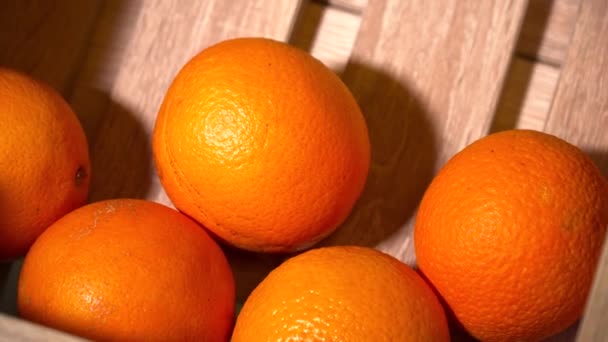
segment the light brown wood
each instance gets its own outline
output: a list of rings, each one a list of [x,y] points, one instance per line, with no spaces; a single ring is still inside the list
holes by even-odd
[[[68,342],[72,342],[85,341],[74,336],[70,335],[25,321],[14,318],[0,313],[0,342],[32,342],[45,341]]]
[[[521,36],[517,46],[518,53],[532,59],[536,59],[556,65],[560,65],[565,58],[578,13],[578,7],[581,0],[530,0],[523,26]]]
[[[504,77],[508,68],[526,6],[526,1],[494,1],[474,2],[451,0],[418,1],[380,0],[370,2],[365,9],[358,37],[344,79],[357,98],[367,119],[372,147],[372,167],[364,193],[347,222],[322,244],[362,244],[375,246],[394,255],[408,263],[413,263],[413,245],[411,239],[411,225],[415,209],[426,187],[439,167],[459,149],[488,132]]]
[[[548,119],[545,125],[545,130],[563,138],[580,147],[589,153],[606,175],[608,170],[608,54],[608,2],[601,0],[583,0],[581,11],[566,61],[562,68],[556,92]]]
[[[0,2],[0,66],[10,67],[24,72],[51,85],[65,95],[81,61],[85,50],[101,4],[100,0],[83,1],[75,0],[54,1],[34,0],[9,0]]]
[[[604,0],[582,0],[580,11],[575,30],[565,63],[562,70],[557,90],[545,128],[546,131],[557,135],[587,151],[603,171],[604,175],[608,175],[608,30],[608,3]],[[604,244],[604,252],[597,270],[595,281],[578,337],[578,341],[608,341],[608,330],[604,324],[608,313],[608,245]]]
[[[559,76],[559,69],[553,66],[520,58],[515,58],[510,68],[502,93],[491,129],[492,132],[516,128],[542,130],[548,115]]]
[[[300,25],[295,30],[290,40],[290,43],[307,51],[337,73],[341,73],[344,69],[348,61],[357,34],[361,19],[360,15],[355,14],[336,7],[314,2],[310,2],[307,6],[304,7]]]
[[[368,4],[368,0],[319,0],[322,2],[330,4],[331,6],[351,11],[355,13],[361,13]],[[370,0],[373,1],[375,0]]]

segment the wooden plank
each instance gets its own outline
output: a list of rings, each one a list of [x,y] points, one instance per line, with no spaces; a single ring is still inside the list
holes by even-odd
[[[80,338],[28,322],[0,314],[0,342],[12,342],[16,341],[25,342],[45,341],[68,342],[72,342],[85,341]]]
[[[526,1],[491,1],[475,2],[451,0],[417,1],[386,0],[369,2],[364,12],[358,37],[344,78],[358,100],[366,117],[372,143],[372,165],[366,188],[353,213],[344,225],[322,244],[357,244],[374,245],[410,264],[414,262],[411,235],[411,222],[418,202],[437,169],[450,157],[467,144],[487,133],[517,38],[526,6]]]
[[[553,98],[559,76],[559,69],[553,66],[520,58],[515,58],[510,68],[491,129],[492,132],[516,128],[542,130],[545,124]]]
[[[315,2],[312,2],[303,8],[303,12],[300,21],[301,24],[296,27],[290,39],[290,43],[307,51],[337,73],[341,73],[344,69],[349,59],[360,23],[361,18],[360,15],[345,11],[337,7]]]
[[[518,53],[529,58],[538,60],[556,65],[561,65],[565,58],[570,40],[576,21],[580,0],[530,0],[517,49]]]
[[[83,1],[75,0],[54,1],[32,0],[9,0],[0,2],[0,65],[10,67],[27,73],[38,79],[46,82],[65,95],[69,89],[77,68],[81,61],[102,0]]]
[[[554,134],[580,147],[589,153],[602,170],[604,175],[608,175],[608,107],[608,29],[608,3],[604,0],[582,0],[576,25],[567,57],[562,69],[554,101],[544,130]],[[608,312],[608,244],[604,243],[604,251],[597,269],[596,277],[577,339],[579,341],[608,341],[608,330],[605,326],[605,319]]]

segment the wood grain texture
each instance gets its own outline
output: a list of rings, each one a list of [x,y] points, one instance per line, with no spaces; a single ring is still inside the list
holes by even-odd
[[[80,338],[28,322],[7,316],[0,313],[0,342],[32,342],[45,341],[68,342],[72,342],[85,341]]]
[[[582,0],[580,10],[571,44],[561,74],[553,104],[545,127],[546,131],[561,137],[587,151],[603,171],[604,175],[608,176],[608,22],[608,3],[604,0]],[[605,325],[605,320],[608,314],[608,245],[605,242],[603,255],[599,263],[594,284],[578,337],[578,341],[608,341],[608,330]]]
[[[568,50],[568,47],[577,17],[579,4],[581,0],[530,0],[517,48],[518,53],[529,58],[538,60],[556,65],[561,65],[564,60]]]
[[[559,76],[559,69],[553,66],[520,58],[515,58],[508,73],[492,126],[491,131],[494,132],[516,128],[542,130],[548,115]]]
[[[562,68],[556,92],[548,119],[544,130],[563,138],[587,151],[606,175],[608,171],[608,35],[608,3],[604,0],[582,0],[580,14],[566,61]]]
[[[315,2],[311,2],[304,7],[301,16],[301,24],[296,27],[290,39],[290,43],[309,52],[338,74],[342,73],[349,59],[355,39],[357,34],[361,19],[360,15],[351,13],[338,8]]]
[[[605,324],[606,317],[608,317],[608,247],[608,236],[604,242],[604,249],[596,273],[594,283],[584,316],[584,318],[578,332],[577,342],[598,341],[604,341],[608,340],[608,330]]]
[[[387,0],[370,2],[364,12],[358,37],[344,79],[359,101],[367,120],[372,146],[372,167],[364,193],[347,222],[322,244],[362,244],[375,246],[410,264],[414,263],[411,230],[414,212],[423,193],[436,171],[456,152],[469,143],[487,133],[506,72],[508,68],[526,6],[526,1],[411,1]]]
[[[38,79],[46,82],[65,95],[69,90],[73,78],[82,59],[85,50],[99,10],[101,0],[82,1],[76,0],[53,1],[35,0],[9,0],[0,2],[0,66],[10,67],[27,73]]]

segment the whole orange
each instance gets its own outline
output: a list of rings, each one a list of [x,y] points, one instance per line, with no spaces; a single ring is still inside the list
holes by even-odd
[[[88,194],[90,167],[86,137],[75,114],[59,94],[50,87],[23,74],[9,69],[0,68],[0,162],[0,260],[23,256],[34,241],[48,226],[68,212],[85,203]]]
[[[289,259],[269,274],[257,287],[246,301],[238,317],[232,338],[232,342],[283,341],[450,341],[447,320],[442,307],[432,290],[417,273],[393,257],[373,249],[364,247],[339,246],[314,249]]]
[[[227,260],[219,247],[200,226],[180,213],[159,204],[140,200],[109,200],[88,205],[74,211],[59,220],[41,235],[26,256],[18,284],[18,309],[21,316],[29,320],[95,340],[174,341],[182,340],[201,341],[227,341],[234,318],[235,293],[234,282]]]
[[[201,52],[184,66],[169,88],[157,118],[153,138],[154,157],[161,182],[175,206],[201,223],[222,239],[240,248],[267,252],[292,251],[308,247],[329,234],[346,218],[362,191],[370,164],[370,148],[366,123],[354,98],[338,77],[320,62],[301,50],[283,43],[261,38],[244,38],[221,42]]]
[[[554,136],[535,131],[513,130],[490,135],[473,143],[452,158],[441,170],[425,193],[418,212],[415,228],[415,248],[419,267],[446,302],[459,324],[475,337],[484,341],[535,341],[556,334],[580,318],[588,294],[608,223],[608,184],[592,161],[576,147]]]

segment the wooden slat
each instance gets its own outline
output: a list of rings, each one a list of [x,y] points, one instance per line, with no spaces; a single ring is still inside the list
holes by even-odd
[[[579,146],[592,155],[595,160],[606,175],[608,171],[608,36],[608,2],[601,0],[583,0],[579,17],[567,59],[562,69],[555,96],[548,119],[545,126],[545,131],[555,134]]]
[[[341,73],[344,69],[348,61],[360,23],[361,15],[354,14],[334,6],[330,6],[320,3],[312,2],[303,8],[302,16],[300,20],[301,24],[296,27],[290,41],[291,44],[310,52],[311,54],[337,73]]]
[[[77,68],[80,63],[101,4],[101,0],[82,1],[76,0],[53,1],[35,0],[10,0],[0,2],[0,65],[6,66],[26,72],[36,78],[46,82],[65,95],[68,90]]]
[[[488,131],[504,77],[510,61],[526,6],[526,1],[423,1],[379,0],[370,2],[366,8],[350,62],[343,77],[356,96],[366,116],[372,144],[372,167],[364,193],[347,222],[324,244],[347,243],[374,245],[409,263],[413,263],[413,246],[411,242],[411,227],[413,213],[435,171],[454,153]]]
[[[52,341],[61,342],[74,342],[83,341],[85,340],[54,330],[27,322],[23,320],[19,320],[2,314],[0,314],[0,342],[13,342],[17,341],[22,342]]]
[[[608,25],[608,3],[604,0],[582,0],[579,15],[567,57],[562,69],[554,101],[545,127],[546,131],[557,135],[587,151],[603,171],[604,175],[608,175]],[[595,281],[578,337],[578,341],[608,341],[608,330],[604,324],[608,313],[608,245],[604,244],[604,252],[597,270]]]
[[[565,58],[578,13],[578,7],[581,0],[530,0],[523,26],[520,39],[517,46],[518,53],[529,58],[538,60],[560,66]]]
[[[559,69],[553,66],[520,58],[515,58],[508,73],[506,82],[500,99],[491,130],[493,132],[516,128],[542,130],[548,115],[559,76]]]

